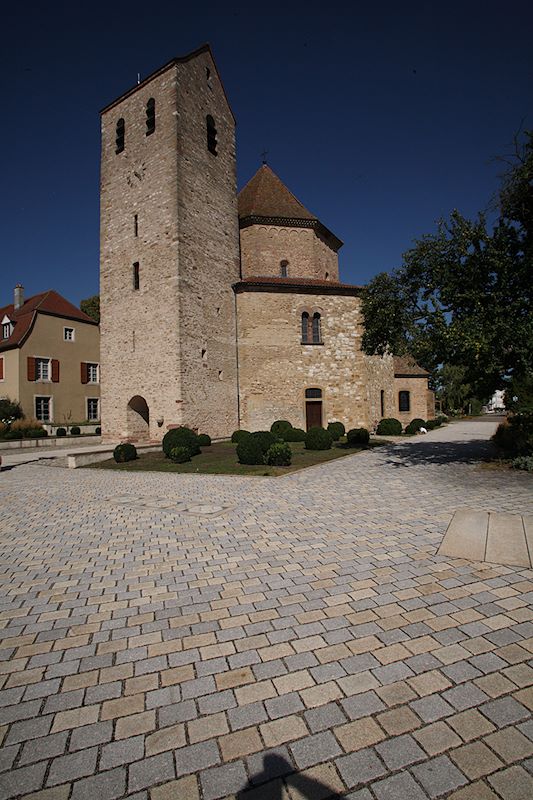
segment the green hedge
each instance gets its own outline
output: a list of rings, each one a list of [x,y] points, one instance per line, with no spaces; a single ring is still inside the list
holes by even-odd
[[[172,449],[179,446],[188,448],[191,456],[195,456],[201,452],[199,441],[199,437],[190,429],[186,427],[178,427],[168,431],[163,438],[162,443],[163,451],[168,458]]]
[[[137,452],[136,448],[133,444],[129,443],[124,443],[116,446],[113,453],[113,457],[116,463],[123,463],[131,461],[137,459]]]
[[[350,429],[347,434],[347,445],[350,447],[367,447],[369,443],[370,437],[369,431],[365,428]]]
[[[494,443],[502,452],[505,457],[511,458],[521,456],[529,456],[533,455],[533,413],[525,413],[511,416],[504,422],[499,425],[492,439]]]
[[[338,441],[341,437],[345,435],[345,427],[343,423],[337,421],[328,423],[327,429],[330,433],[334,441]]]
[[[285,431],[282,438],[286,442],[301,442],[305,441],[306,433],[303,429],[296,428],[292,428]]]
[[[211,437],[207,434],[199,434],[198,437],[198,442],[201,448],[202,447],[211,446],[212,442]]]
[[[415,418],[407,425],[405,429],[405,433],[410,434],[414,434],[419,431],[421,427],[425,427],[425,421],[420,418]]]
[[[267,464],[273,466],[290,466],[292,457],[292,451],[290,445],[284,442],[276,442],[268,449],[265,460]]]
[[[310,428],[305,437],[305,448],[309,450],[324,450],[331,449],[333,438],[331,434],[328,430],[317,426]]]
[[[286,420],[277,420],[271,425],[270,432],[278,439],[283,439],[284,432],[292,428],[291,423]]]
[[[277,441],[276,437],[269,431],[258,431],[251,434],[252,439],[258,443],[264,456],[270,447]]]
[[[191,454],[189,448],[185,446],[176,446],[170,449],[169,456],[170,460],[175,463],[183,463],[191,461]]]
[[[236,452],[239,463],[249,465],[264,464],[265,456],[259,440],[251,435],[243,438],[237,445]]]
[[[235,430],[232,435],[231,440],[232,443],[237,444],[244,440],[246,438],[251,435],[251,432],[244,430]]]
[[[383,418],[379,423],[376,432],[379,435],[400,435],[402,432],[402,425],[400,421],[394,418]]]

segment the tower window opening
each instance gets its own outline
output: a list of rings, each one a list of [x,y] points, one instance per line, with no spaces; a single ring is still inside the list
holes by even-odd
[[[218,144],[217,135],[217,131],[214,119],[211,115],[207,115],[206,118],[207,146],[208,150],[214,155],[217,156],[217,148]]]
[[[288,261],[284,260],[280,262],[280,276],[286,278],[284,277],[288,277]]]
[[[116,126],[116,148],[115,152],[118,154],[124,151],[125,147],[125,120],[122,118],[117,121]]]
[[[146,137],[154,133],[156,125],[155,110],[155,98],[150,98],[147,103],[146,108]]]
[[[321,343],[321,315],[316,311],[313,315],[312,324],[312,340],[313,344]]]
[[[139,262],[134,262],[133,265],[133,286],[134,290],[139,290],[140,286],[140,275]]]
[[[301,339],[302,343],[309,343],[309,313],[303,312],[301,316]]]
[[[137,237],[138,237],[138,216],[136,213],[134,216],[134,236]]]

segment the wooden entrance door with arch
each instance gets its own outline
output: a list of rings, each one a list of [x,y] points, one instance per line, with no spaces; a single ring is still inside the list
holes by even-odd
[[[323,410],[322,395],[322,390],[319,388],[309,388],[305,390],[306,431],[313,427],[322,427]]]

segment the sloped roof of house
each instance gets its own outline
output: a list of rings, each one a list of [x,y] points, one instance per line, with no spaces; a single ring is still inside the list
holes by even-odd
[[[13,303],[0,309],[0,321],[6,316],[14,324],[11,336],[7,339],[0,339],[0,351],[21,346],[31,331],[36,317],[38,313],[60,317],[70,320],[74,320],[97,326],[98,323],[54,290],[48,290],[42,293],[37,294],[27,299],[19,309],[15,310]]]
[[[419,366],[411,356],[394,356],[393,359],[395,377],[427,377],[431,374],[426,370]]]

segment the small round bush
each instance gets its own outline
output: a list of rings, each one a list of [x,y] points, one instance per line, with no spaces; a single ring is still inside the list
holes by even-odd
[[[211,437],[207,434],[201,434],[199,435],[198,436],[198,442],[200,446],[200,447],[204,447],[211,446],[212,440],[211,442]]]
[[[191,461],[191,454],[189,448],[184,446],[176,446],[170,449],[169,456],[170,460],[175,463],[183,463]]]
[[[273,466],[290,466],[292,457],[292,451],[289,444],[282,442],[276,442],[268,449],[266,456],[266,464]]]
[[[348,431],[347,436],[347,443],[348,447],[367,447],[369,443],[370,437],[369,431],[365,428],[356,428]]]
[[[314,450],[324,450],[331,449],[333,439],[331,433],[323,428],[316,426],[318,427],[313,427],[308,430],[305,439],[305,449]]]
[[[232,433],[231,442],[237,444],[244,440],[246,438],[252,434],[248,431],[244,430],[237,430]]]
[[[519,456],[511,461],[511,467],[515,469],[533,472],[533,456]]]
[[[8,425],[0,421],[0,438],[3,438],[6,433],[7,433],[9,429]]]
[[[379,435],[400,435],[402,432],[402,425],[400,421],[394,418],[383,418],[379,423],[376,432]]]
[[[70,431],[70,435],[74,436],[78,436],[81,434],[81,430],[79,426],[73,426]]]
[[[306,433],[303,429],[297,428],[292,428],[285,431],[282,437],[285,442],[305,442]]]
[[[250,465],[264,464],[264,453],[258,439],[250,435],[244,438],[237,444],[236,452],[239,463]]]
[[[427,420],[425,423],[424,427],[428,430],[433,430],[436,426],[437,428],[437,424],[436,420]]]
[[[189,428],[183,426],[169,430],[162,439],[162,449],[166,456],[169,458],[170,450],[177,446],[188,447],[191,457],[200,454],[201,451],[197,435]]]
[[[270,426],[270,432],[275,436],[277,440],[282,440],[284,432],[292,428],[291,423],[286,420],[277,420]]]
[[[67,435],[66,429],[64,427],[61,427],[57,428],[55,433],[56,437],[63,437]]]
[[[446,424],[448,421],[448,417],[445,415],[442,414],[437,417],[437,420],[439,420],[441,424]]]
[[[4,439],[9,440],[15,440],[22,439],[23,435],[22,431],[16,430],[10,430],[4,434]]]
[[[425,421],[420,418],[415,418],[407,425],[405,429],[405,433],[410,434],[415,434],[419,431],[421,427],[425,427]]]
[[[327,429],[331,434],[334,441],[338,441],[341,437],[345,435],[345,427],[343,423],[338,421],[336,422],[332,422],[328,423]]]
[[[131,461],[137,459],[137,452],[136,448],[133,444],[129,443],[123,443],[116,446],[113,453],[113,457],[116,463],[123,463]]]
[[[272,444],[273,444],[277,441],[276,437],[269,431],[258,431],[251,434],[251,435],[254,440],[258,443],[264,456]]]
[[[95,430],[95,434],[100,435],[101,433],[101,427],[97,426]]]
[[[26,436],[29,438],[41,438],[46,437],[48,436],[48,432],[43,428],[34,428],[26,432]]]

